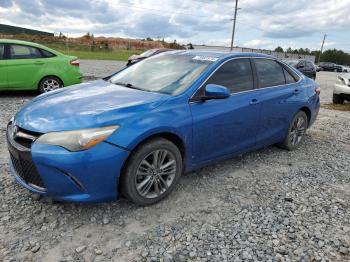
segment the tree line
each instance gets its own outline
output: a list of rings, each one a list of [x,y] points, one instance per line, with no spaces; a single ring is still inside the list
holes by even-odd
[[[341,50],[335,49],[328,49],[322,53],[320,60],[322,62],[332,62],[341,65],[350,65],[350,54]],[[303,48],[297,49],[288,48],[285,50],[281,47],[279,46],[273,51],[278,52],[284,52],[302,55],[314,55],[317,59],[321,51],[310,51],[308,48],[304,49]]]

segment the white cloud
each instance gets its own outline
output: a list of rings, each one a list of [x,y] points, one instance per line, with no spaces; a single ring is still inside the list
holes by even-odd
[[[265,49],[274,49],[276,47],[271,41],[267,40],[254,39],[249,41],[245,43],[244,42],[244,47],[252,48]]]
[[[222,45],[229,46],[231,37],[232,23],[229,19],[233,17],[234,1],[230,0],[220,0],[216,1],[206,0],[165,0],[161,2],[154,0],[81,0],[77,1],[67,0],[31,0],[29,5],[28,0],[0,0],[0,23],[5,23],[56,32],[65,32],[77,37],[89,31],[97,35],[116,36],[145,37],[175,39],[184,43],[190,42],[199,44]],[[324,33],[330,34],[326,45],[334,47],[343,46],[350,41],[350,36],[344,33],[349,31],[350,19],[350,0],[295,0],[291,1],[269,0],[239,0],[240,9],[238,16],[235,43],[251,47],[272,48],[279,46],[290,46],[317,49]],[[340,41],[336,39],[341,33],[344,39]]]

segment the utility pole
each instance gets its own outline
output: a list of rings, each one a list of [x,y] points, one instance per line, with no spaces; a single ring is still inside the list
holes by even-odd
[[[327,36],[325,33],[323,40],[320,52],[318,57],[318,61],[317,64],[321,63],[320,62],[321,57],[323,50],[324,44]]]
[[[232,53],[233,48],[234,38],[235,32],[236,22],[237,16],[238,4],[238,0],[235,0],[235,9],[233,23],[233,27],[232,34],[231,45],[230,50]]]

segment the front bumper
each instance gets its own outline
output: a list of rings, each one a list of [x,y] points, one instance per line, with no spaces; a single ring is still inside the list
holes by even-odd
[[[350,95],[350,86],[341,84],[336,84],[334,85],[333,94],[341,94]]]
[[[121,170],[124,163],[128,156],[129,152],[111,144],[103,142],[88,150],[79,152],[70,152],[62,147],[33,143],[30,149],[26,149],[11,138],[9,134],[7,136],[9,150],[11,155],[10,168],[13,175],[21,185],[32,192],[48,196],[56,200],[64,201],[83,202],[96,202],[114,200],[118,198],[118,183]],[[29,171],[24,168],[24,162],[22,163],[22,158],[26,155],[27,157],[26,161],[32,164],[41,180],[43,184],[38,186],[37,180],[30,180],[24,174]],[[16,159],[20,159],[21,161],[16,163]]]

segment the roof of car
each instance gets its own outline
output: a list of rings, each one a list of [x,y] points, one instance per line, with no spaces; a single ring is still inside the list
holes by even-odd
[[[32,42],[19,40],[11,39],[0,39],[0,43],[15,44],[22,45],[26,45],[43,49],[56,53],[60,53],[56,51],[43,45]]]
[[[185,54],[183,55],[188,54],[198,56],[205,56],[219,58],[221,59],[235,57],[260,57],[271,58],[275,58],[275,57],[268,55],[259,53],[247,52],[225,52],[219,51],[201,50],[177,50],[170,53],[175,54],[180,54],[178,55]]]

